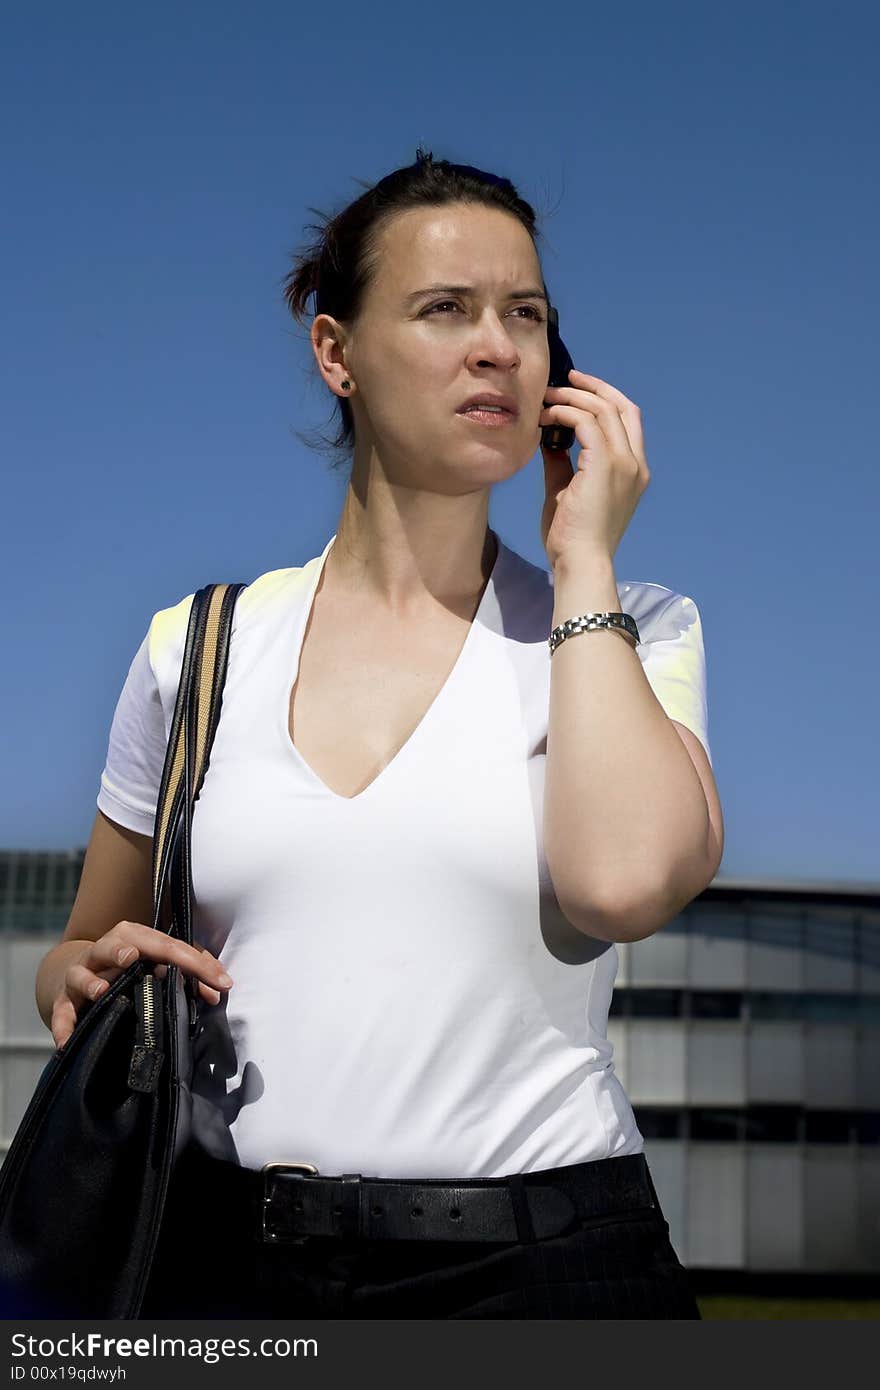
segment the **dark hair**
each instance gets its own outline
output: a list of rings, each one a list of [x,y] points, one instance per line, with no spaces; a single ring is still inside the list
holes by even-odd
[[[314,294],[314,314],[327,313],[343,323],[356,319],[366,290],[379,264],[379,240],[382,229],[398,213],[416,207],[466,203],[498,208],[516,217],[524,225],[537,249],[536,211],[521,197],[510,180],[467,165],[432,159],[434,155],[418,146],[415,163],[393,171],[372,186],[357,180],[368,190],[332,218],[312,207],[324,222],[307,226],[318,235],[304,250],[294,253],[294,267],[283,280],[285,301],[298,324],[306,323],[308,297]],[[334,398],[342,419],[335,438],[297,434],[308,446],[322,452],[329,448],[336,457],[330,467],[338,468],[351,460],[355,436],[353,412],[347,399]]]

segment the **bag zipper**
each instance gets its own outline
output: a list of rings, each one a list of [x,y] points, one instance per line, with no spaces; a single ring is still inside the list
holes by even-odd
[[[156,1091],[164,1057],[162,1046],[162,995],[160,983],[152,972],[145,972],[136,984],[134,992],[135,1006],[135,1040],[132,1052],[128,1080],[131,1089],[146,1092]]]
[[[156,1048],[157,1044],[156,1025],[156,1002],[155,995],[159,985],[152,973],[145,973],[139,984],[141,992],[141,1007],[138,1011],[137,1018],[138,1042],[143,1046],[149,1048]]]

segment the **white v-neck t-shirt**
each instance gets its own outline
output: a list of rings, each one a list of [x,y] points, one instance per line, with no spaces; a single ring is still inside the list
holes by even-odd
[[[305,566],[269,570],[242,590],[235,609],[221,715],[193,822],[194,942],[217,955],[236,982],[217,1006],[202,1002],[200,1028],[194,1040],[193,1136],[210,1153],[255,1169],[270,1161],[310,1161],[323,1173],[412,1178],[495,1177],[640,1152],[644,1142],[614,1067],[605,1030],[619,956],[614,945],[578,933],[559,911],[543,851],[542,812],[549,696],[553,577],[499,541],[496,561],[456,664],[416,729],[382,772],[353,799],[332,792],[299,754],[288,732],[289,700],[311,604],[334,537]],[[154,613],[115,708],[97,805],[112,821],[151,836],[192,598]],[[621,608],[639,624],[643,670],[666,713],[691,729],[708,749],[704,648],[694,601],[656,583],[618,583]]]

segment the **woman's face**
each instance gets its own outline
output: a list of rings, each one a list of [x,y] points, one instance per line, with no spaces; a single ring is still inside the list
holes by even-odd
[[[356,428],[355,467],[377,453],[388,476],[422,486],[430,478],[430,490],[451,493],[486,486],[515,474],[531,459],[540,442],[539,420],[549,373],[546,302],[538,257],[529,234],[515,216],[480,205],[457,205],[409,210],[394,217],[379,234],[380,258],[357,321],[345,327],[344,359],[355,388],[350,397]],[[513,397],[519,414],[499,429],[458,413],[468,398],[482,391]],[[434,286],[469,287],[468,291],[429,290]]]

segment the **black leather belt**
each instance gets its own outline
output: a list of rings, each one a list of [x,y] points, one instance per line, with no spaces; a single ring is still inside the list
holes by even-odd
[[[348,1173],[337,1176],[321,1175],[312,1163],[276,1162],[257,1170],[200,1155],[197,1159],[199,1192],[203,1198],[213,1183],[217,1202],[227,1203],[246,1196],[258,1239],[271,1244],[300,1244],[313,1237],[508,1243],[540,1240],[582,1227],[656,1216],[661,1209],[643,1153],[494,1178],[405,1180]]]

